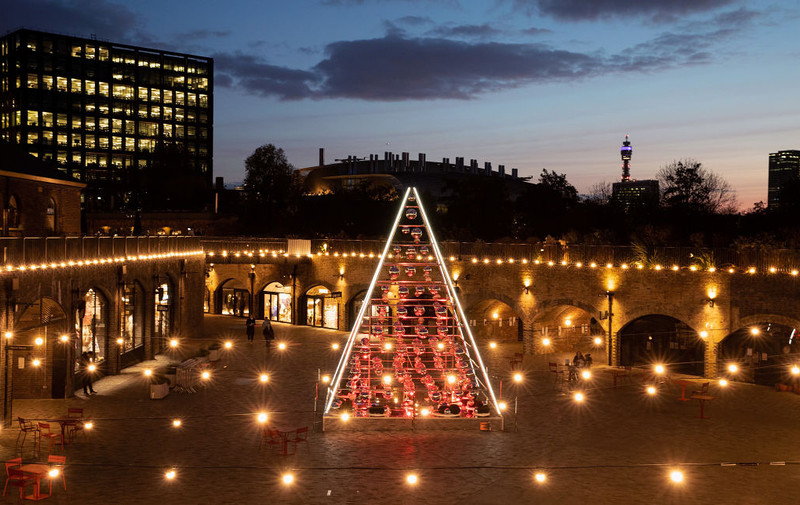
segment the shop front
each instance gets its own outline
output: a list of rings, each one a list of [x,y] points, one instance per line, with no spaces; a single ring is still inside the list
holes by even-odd
[[[332,292],[323,286],[318,286],[310,289],[306,293],[306,324],[310,326],[334,329],[339,329],[339,307],[341,299],[341,292]]]
[[[121,336],[122,342],[120,346],[120,369],[145,359],[144,349],[145,305],[144,290],[138,282],[127,282],[122,286],[121,323]]]
[[[274,321],[288,323],[292,323],[292,300],[291,287],[282,285],[276,281],[267,285],[262,291],[263,309],[263,317]]]
[[[172,289],[169,282],[160,280],[155,291],[154,305],[155,309],[154,315],[155,329],[154,342],[153,344],[154,352],[158,352],[166,348],[166,342],[170,337],[172,319],[171,315],[172,311]]]
[[[236,279],[231,279],[223,284],[218,291],[218,310],[220,314],[242,317],[249,315],[250,301],[250,290],[246,288],[242,282]]]

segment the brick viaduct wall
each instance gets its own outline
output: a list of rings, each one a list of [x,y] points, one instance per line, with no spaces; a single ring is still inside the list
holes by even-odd
[[[456,281],[466,313],[489,300],[496,300],[507,305],[521,321],[524,351],[530,354],[541,352],[539,339],[533,330],[537,321],[549,308],[561,306],[578,307],[594,317],[608,310],[608,292],[612,293],[612,337],[610,341],[611,363],[618,364],[619,331],[632,321],[647,315],[666,315],[681,321],[698,333],[705,332],[705,375],[715,377],[719,343],[731,333],[753,323],[768,321],[800,328],[800,278],[786,273],[765,274],[730,273],[726,271],[658,270],[584,265],[580,267],[516,262],[503,264],[455,260],[447,264]],[[378,262],[377,258],[318,256],[300,258],[268,255],[257,259],[218,258],[206,280],[206,287],[212,293],[233,278],[249,286],[248,274],[253,266],[255,293],[274,280],[294,287],[294,304],[311,286],[322,285],[333,291],[341,292],[339,329],[348,329],[350,301],[368,287]],[[599,321],[607,334],[608,318]],[[708,302],[713,294],[713,306]]]
[[[202,255],[187,255],[183,257],[172,257],[120,262],[68,266],[64,268],[51,268],[0,273],[0,300],[3,308],[0,312],[0,330],[13,332],[25,311],[45,300],[51,314],[58,322],[50,326],[51,334],[46,336],[46,344],[40,349],[6,351],[6,346],[0,346],[0,363],[5,363],[8,354],[9,371],[13,378],[14,396],[18,398],[52,398],[51,387],[55,360],[66,359],[66,378],[65,395],[69,397],[78,385],[72,369],[79,354],[79,341],[76,329],[76,312],[83,297],[90,288],[100,293],[106,304],[105,324],[107,329],[105,339],[104,373],[119,373],[119,346],[115,343],[121,332],[122,285],[135,282],[142,286],[144,359],[151,359],[163,343],[159,341],[155,327],[155,292],[158,285],[168,280],[173,298],[171,305],[171,335],[190,338],[202,334],[204,279],[205,263]],[[34,336],[18,336],[4,342],[13,345],[31,345]],[[10,386],[0,375],[1,391],[8,395]],[[65,344],[58,340],[61,334],[71,335],[70,344]],[[31,367],[31,360],[35,357],[41,359],[42,366]]]

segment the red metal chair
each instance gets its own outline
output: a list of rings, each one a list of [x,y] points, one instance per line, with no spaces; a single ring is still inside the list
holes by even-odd
[[[63,451],[64,447],[64,442],[63,437],[61,433],[55,433],[51,432],[49,423],[38,422],[39,434],[39,450],[41,447],[41,442],[43,438],[48,439],[48,453],[52,450],[53,445],[60,443]]]
[[[62,479],[62,483],[65,491],[66,491],[66,483],[65,478],[64,469],[66,462],[66,456],[50,455],[48,457],[48,463],[50,463],[51,468],[57,468]],[[50,480],[50,488],[49,493],[52,494],[52,477]]]
[[[9,485],[19,488],[19,493],[20,501],[24,500],[24,491],[26,487],[30,485],[33,486],[35,482],[34,477],[23,473],[23,472],[17,468],[22,466],[22,458],[15,458],[5,462],[7,477],[4,489],[3,496],[6,496],[7,490]]]
[[[24,447],[24,443],[28,433],[33,433],[34,441],[34,447],[37,443],[37,437],[39,433],[39,429],[37,425],[31,421],[27,421],[20,417],[18,417],[18,421],[20,429],[17,439],[16,446],[19,451]],[[22,441],[20,443],[20,437],[22,437]]]
[[[295,455],[297,452],[297,445],[300,443],[305,443],[308,452],[310,455],[310,451],[308,441],[308,436],[309,428],[307,427],[297,428],[286,442],[290,442],[294,444],[294,449]]]
[[[74,441],[76,435],[79,433],[86,435],[84,428],[84,423],[77,422],[74,424],[70,424],[67,428],[67,434],[70,442]],[[84,416],[84,408],[68,408],[67,418],[74,419],[83,420]]]
[[[261,448],[271,446],[273,451],[279,448],[282,450],[283,446],[285,442],[279,430],[265,429],[262,431]]]

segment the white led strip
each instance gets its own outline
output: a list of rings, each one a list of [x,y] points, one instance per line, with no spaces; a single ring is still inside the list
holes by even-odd
[[[392,243],[399,223],[403,215],[411,188],[408,188],[405,193],[396,218],[391,228],[387,241],[370,285],[366,293],[355,324],[351,331],[334,375],[331,387],[328,388],[326,405],[324,413],[328,413],[334,400],[336,391],[338,391],[340,382],[346,368],[357,335],[363,323],[363,318],[368,307],[371,307],[372,294],[382,268],[390,246]]]

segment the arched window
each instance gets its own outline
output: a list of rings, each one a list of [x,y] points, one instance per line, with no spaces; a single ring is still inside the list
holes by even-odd
[[[50,196],[46,210],[45,223],[45,230],[50,233],[56,233],[56,203],[54,199]]]
[[[7,216],[8,228],[19,228],[19,206],[16,197],[12,195],[9,199]]]

